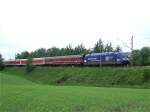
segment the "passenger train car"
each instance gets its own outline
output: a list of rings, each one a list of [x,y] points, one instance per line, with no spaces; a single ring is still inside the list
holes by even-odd
[[[15,60],[12,59],[10,60],[3,61],[5,62],[3,63],[7,66],[23,66],[27,64],[28,59],[13,59]],[[45,65],[45,59],[43,58],[33,58],[32,61],[32,65]]]
[[[48,65],[83,65],[83,55],[72,55],[68,56],[63,56],[49,57],[45,57],[45,64]]]
[[[49,65],[51,66],[56,65],[54,66],[63,65],[74,65],[91,66],[99,66],[99,65],[103,66],[108,65],[108,66],[113,65],[128,65],[129,63],[129,59],[127,54],[123,52],[107,52],[103,53],[94,53],[83,55],[77,55],[61,56],[50,57],[34,58],[32,60],[32,64],[35,65]],[[26,59],[15,59],[13,60],[8,60],[4,61],[4,64],[7,66],[22,66],[26,65],[28,60]]]

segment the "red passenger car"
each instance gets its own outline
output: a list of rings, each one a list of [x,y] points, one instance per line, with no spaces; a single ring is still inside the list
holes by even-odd
[[[26,65],[27,63],[27,59],[20,59],[20,65]]]
[[[35,65],[44,65],[45,63],[45,58],[33,58],[32,60],[32,64]]]
[[[83,63],[83,55],[72,55],[68,56],[64,56],[50,57],[46,57],[45,60],[45,64],[48,65],[82,65]]]
[[[13,65],[20,65],[20,60],[18,59],[13,59],[5,61],[4,60],[4,64],[9,66],[10,64],[10,66]]]
[[[83,61],[84,55],[71,55],[69,56],[61,56],[51,57],[35,58],[32,59],[32,65],[83,65]],[[27,64],[28,59],[13,59],[15,60],[10,60],[4,61],[5,65],[8,66],[20,66],[20,65],[22,66]]]
[[[11,60],[4,61],[4,64],[7,66],[15,66],[13,65],[17,66],[22,65],[26,65],[27,61],[27,59],[9,59]]]
[[[29,59],[12,59],[14,60],[10,60],[4,61],[4,64],[7,66],[15,66],[13,65],[18,66],[20,65],[21,66],[22,65],[26,65],[28,60]],[[45,63],[45,58],[33,58],[32,61],[32,65],[44,65]]]

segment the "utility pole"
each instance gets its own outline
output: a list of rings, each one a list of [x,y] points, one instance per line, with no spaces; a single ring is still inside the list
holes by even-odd
[[[133,35],[131,38],[131,66],[133,66],[133,53],[132,55],[133,51]]]
[[[124,42],[122,42],[124,46],[130,49],[131,51],[130,60],[131,58],[131,67],[133,64],[133,57],[132,53],[133,53],[134,48],[133,44],[134,46],[134,39],[133,35],[131,36],[130,45]],[[119,38],[118,37],[118,39],[119,39]]]
[[[101,57],[102,53],[101,55],[102,51],[100,54],[100,63],[99,67],[102,67],[102,59]]]
[[[131,53],[133,50],[133,35],[131,38]]]
[[[101,52],[102,54],[102,49],[99,49],[100,55],[99,59],[100,57],[99,62],[99,67],[102,67],[102,59],[101,54],[102,56]],[[100,37],[98,36],[99,32],[97,32],[97,37]]]

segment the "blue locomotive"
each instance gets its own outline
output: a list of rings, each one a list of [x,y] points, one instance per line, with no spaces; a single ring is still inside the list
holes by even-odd
[[[128,65],[129,63],[129,58],[127,53],[121,52],[106,52],[104,53],[93,53],[85,55],[84,60],[84,65],[87,66],[93,66],[104,65],[102,66],[107,65]]]

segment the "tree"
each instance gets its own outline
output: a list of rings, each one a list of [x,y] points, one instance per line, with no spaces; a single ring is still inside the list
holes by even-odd
[[[145,65],[143,66],[147,65],[145,66],[150,65],[150,48],[148,47],[143,47],[140,52],[141,61],[140,59],[141,63],[141,65]]]
[[[46,49],[44,48],[40,48],[36,50],[37,54],[38,59],[40,57],[45,57],[46,55]]]
[[[137,66],[141,65],[141,59],[140,54],[140,50],[133,50],[132,54],[131,55],[130,62],[134,65],[139,65]]]
[[[60,56],[61,54],[60,49],[56,47],[51,47],[53,48],[49,48],[47,51],[47,56]]]
[[[17,59],[27,59],[29,56],[30,55],[28,51],[22,51],[24,52],[20,52],[22,53],[20,54],[17,53],[15,57]]]
[[[132,55],[131,60],[131,62],[134,64],[132,65],[140,66],[138,65],[145,66],[150,65],[150,48],[148,47],[144,47],[140,50],[133,50],[131,57]]]
[[[105,52],[109,52],[113,51],[112,43],[111,42],[107,44],[106,44],[105,48]]]
[[[103,42],[100,38],[97,43],[95,45],[93,49],[93,51],[97,53],[102,52],[104,52],[105,51]]]
[[[64,56],[66,51],[65,52],[65,48],[61,48],[60,51],[60,56]]]
[[[115,47],[115,52],[119,52],[123,50],[122,49],[118,44],[116,48]]]
[[[82,54],[86,54],[88,52],[87,49],[82,45],[84,44],[81,44],[77,46],[74,48],[74,53],[75,55]]]
[[[72,55],[74,50],[73,49],[70,43],[67,47],[66,45],[65,52],[66,54],[64,55]]]
[[[4,69],[4,65],[2,55],[0,53],[0,70],[3,70]]]
[[[15,56],[15,59],[21,59],[21,54],[17,53]]]
[[[31,52],[29,56],[32,56],[30,57],[35,58],[46,57],[47,53],[46,49],[44,48],[41,48],[37,49],[35,51]]]
[[[32,60],[33,59],[29,57],[27,61],[26,68],[26,73],[30,73],[33,69]]]

